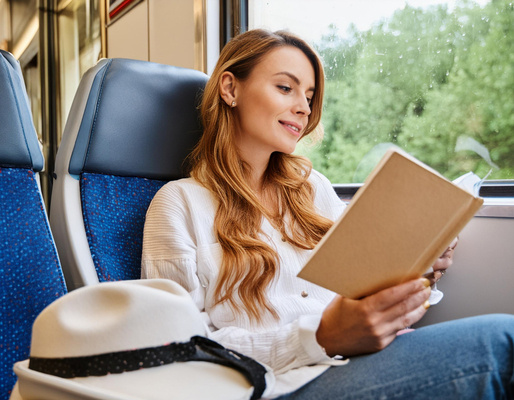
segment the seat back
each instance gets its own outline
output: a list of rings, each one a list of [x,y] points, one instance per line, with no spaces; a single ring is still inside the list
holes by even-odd
[[[142,61],[123,59],[103,59],[86,73],[81,81],[69,114],[56,160],[50,217],[69,289],[105,281],[139,279],[144,221],[147,208],[156,191],[167,181],[185,176],[184,161],[196,143],[201,133],[198,112],[200,96],[207,79],[206,75],[198,71]]]
[[[15,362],[28,358],[30,351],[30,343],[32,324],[39,312],[66,291],[64,280],[41,194],[37,172],[43,168],[44,161],[32,120],[27,96],[21,71],[18,63],[11,54],[0,50],[0,237],[0,282],[2,289],[1,295],[0,338],[0,399],[8,399],[16,378],[11,368]]]

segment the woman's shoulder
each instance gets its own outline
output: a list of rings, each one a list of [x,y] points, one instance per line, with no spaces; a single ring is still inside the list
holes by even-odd
[[[160,188],[152,199],[151,208],[158,208],[163,207],[173,209],[197,208],[197,204],[202,204],[211,203],[213,200],[210,191],[208,190],[193,178],[185,178],[177,180],[169,181]]]
[[[328,186],[332,187],[332,183],[330,182],[328,178],[318,171],[314,169],[311,169],[309,177],[309,181],[316,186]]]
[[[202,185],[198,181],[193,178],[189,177],[176,180],[170,181],[163,185],[156,195],[167,197],[172,196],[188,197],[190,195],[208,195],[209,191]]]
[[[203,187],[197,180],[191,177],[186,177],[188,178],[183,178],[167,182],[163,187],[164,188],[172,189],[175,188],[181,188],[184,190],[186,190],[198,187]]]
[[[322,215],[330,219],[334,220],[342,213],[345,208],[345,203],[339,198],[334,189],[332,184],[328,178],[321,173],[313,169],[310,174],[309,179],[314,188],[315,194],[314,203]]]

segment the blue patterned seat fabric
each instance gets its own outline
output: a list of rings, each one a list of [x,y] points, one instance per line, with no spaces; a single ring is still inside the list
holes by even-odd
[[[0,234],[2,238],[0,242],[0,256],[2,291],[2,309],[0,321],[1,340],[0,338],[1,386],[0,398],[7,399],[16,379],[11,367],[16,362],[28,358],[30,351],[30,343],[32,323],[43,308],[65,293],[65,285],[54,243],[50,231],[43,204],[35,178],[35,174],[31,169],[0,168]]]
[[[29,358],[32,324],[36,317],[46,306],[66,292],[66,287],[35,173],[43,168],[43,160],[31,118],[22,76],[17,61],[8,53],[0,51],[0,238],[0,275],[1,289],[0,338],[0,400],[7,400],[16,381],[16,377],[12,369],[14,363]]]
[[[117,280],[140,279],[140,274],[143,230],[146,211],[154,195],[167,182],[165,181],[134,177],[122,177],[91,173],[83,173],[81,177],[81,192],[84,222],[89,245],[94,263],[100,282]]]

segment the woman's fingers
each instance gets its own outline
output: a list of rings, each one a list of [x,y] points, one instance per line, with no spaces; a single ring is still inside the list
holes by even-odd
[[[383,290],[366,298],[366,300],[370,302],[372,307],[378,311],[384,311],[403,301],[410,295],[421,291],[430,286],[430,281],[425,278],[419,278]]]
[[[397,331],[413,325],[423,317],[430,305],[428,301],[431,291],[430,286],[421,291],[410,296],[404,302],[404,304],[400,303],[400,306],[391,308],[389,317],[391,321],[391,328],[394,333]]]
[[[453,258],[454,251],[458,243],[458,237],[456,237],[450,244],[436,262],[434,266],[434,270],[436,270],[436,265],[439,263],[442,267],[438,269],[445,269],[449,267],[451,265]]]
[[[444,274],[440,271],[436,271],[438,272],[431,272],[423,275],[423,277],[429,280],[430,282],[430,286],[434,285],[442,276]]]
[[[426,279],[416,279],[384,290],[360,300],[351,300],[337,295],[324,312],[316,336],[319,344],[324,347],[329,355],[341,354],[346,356],[369,353],[381,350],[393,341],[396,336],[396,332],[418,321],[424,314],[428,308],[426,302],[430,294],[430,288]]]
[[[421,286],[418,281],[411,285],[399,285],[390,289],[396,290],[396,294],[403,293],[411,287],[412,291],[406,293],[400,300],[389,307],[381,309],[381,316],[383,325],[388,334],[395,334],[396,332],[417,322],[422,318],[429,306],[428,300],[430,296],[431,289],[429,283],[426,279],[421,279]]]
[[[457,245],[459,240],[458,235],[457,237],[453,239],[453,240],[448,247],[453,250],[454,249],[455,249]]]
[[[453,261],[454,250],[458,242],[458,238],[455,238],[450,245],[440,257],[436,261],[432,267],[434,274],[434,283],[438,281],[450,266],[452,265]]]
[[[433,268],[434,272],[439,271],[445,271],[452,265],[453,261],[453,254],[448,255],[446,251],[443,256],[437,259],[432,268]]]
[[[453,257],[455,248],[458,243],[458,237],[456,237],[450,244],[444,252],[436,261],[432,267],[434,272],[429,275],[424,276],[430,280],[432,285],[439,281],[446,271],[453,263]]]

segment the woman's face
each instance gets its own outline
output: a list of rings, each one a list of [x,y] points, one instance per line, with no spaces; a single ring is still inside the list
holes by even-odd
[[[303,52],[294,46],[283,46],[270,51],[253,69],[246,81],[235,81],[235,96],[236,106],[233,110],[236,114],[236,143],[243,159],[251,164],[258,164],[267,163],[272,152],[292,153],[307,124],[310,113],[310,101],[314,95],[315,85],[315,72],[309,60]]]

